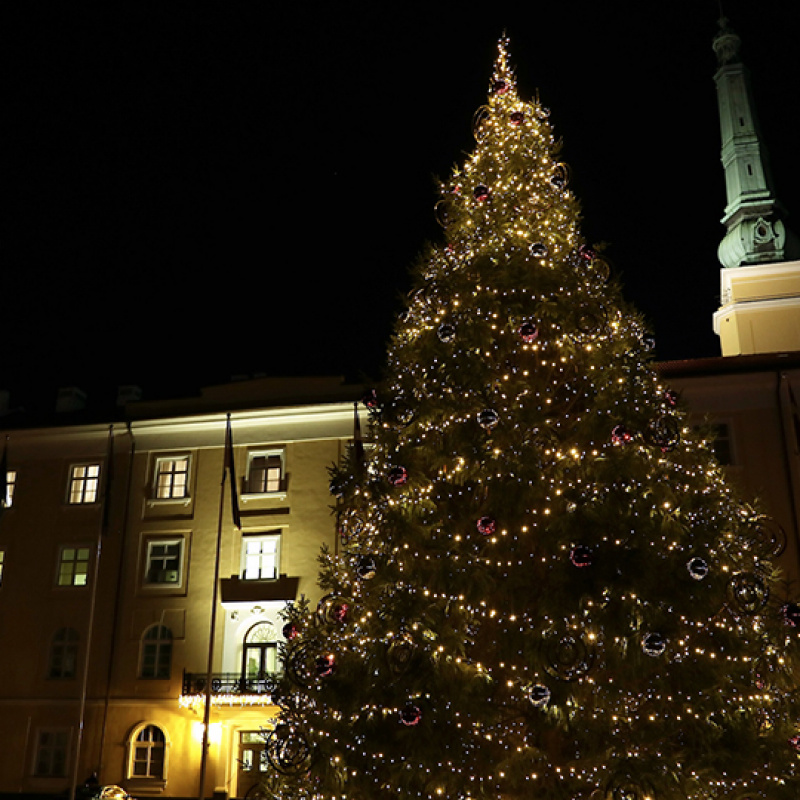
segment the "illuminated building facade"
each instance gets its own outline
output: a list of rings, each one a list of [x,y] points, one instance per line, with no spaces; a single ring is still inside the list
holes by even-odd
[[[353,389],[333,379],[279,381],[264,379],[208,389],[190,405],[139,402],[127,405],[113,422],[81,422],[81,411],[66,412],[44,427],[13,426],[14,414],[6,415],[6,504],[0,526],[0,732],[0,794],[58,794],[96,772],[101,784],[119,784],[135,796],[198,797],[200,772],[206,771],[204,795],[242,796],[258,782],[265,765],[260,732],[273,718],[269,678],[279,669],[278,648],[282,638],[281,608],[302,595],[316,602],[317,555],[322,544],[335,548],[335,519],[328,487],[328,467],[337,462],[353,433]],[[211,709],[206,764],[202,757],[214,580],[217,557],[219,574],[211,667]],[[224,460],[227,413],[230,417],[241,530],[233,524],[229,477]]]

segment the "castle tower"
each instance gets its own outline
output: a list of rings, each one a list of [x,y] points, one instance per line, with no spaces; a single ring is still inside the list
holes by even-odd
[[[800,242],[783,222],[785,212],[775,194],[765,148],[756,117],[749,74],[740,58],[740,39],[723,18],[713,44],[719,67],[714,77],[717,89],[722,146],[721,158],[725,174],[727,203],[722,221],[727,231],[718,248],[721,271],[721,306],[714,315],[714,330],[720,337],[723,356],[800,350],[800,260]]]

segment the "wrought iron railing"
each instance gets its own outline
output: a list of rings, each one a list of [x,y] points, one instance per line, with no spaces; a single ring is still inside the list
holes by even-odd
[[[211,694],[235,694],[266,695],[275,693],[279,678],[279,674],[262,672],[256,675],[244,675],[240,673],[213,673],[211,677]],[[193,673],[183,672],[182,695],[194,695],[206,693],[208,677],[206,673]]]

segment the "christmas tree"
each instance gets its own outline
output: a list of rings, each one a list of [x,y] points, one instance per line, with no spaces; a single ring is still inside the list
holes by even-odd
[[[475,117],[476,150],[442,187],[438,210],[447,241],[426,251],[414,273],[415,287],[389,347],[387,381],[364,401],[372,413],[372,436],[365,445],[357,438],[346,462],[332,474],[342,537],[338,551],[322,553],[320,581],[326,595],[315,610],[300,602],[287,610],[281,721],[268,737],[267,753],[278,774],[271,792],[285,798],[611,798],[615,800],[734,798],[796,799],[800,794],[800,704],[797,692],[799,606],[783,596],[771,561],[781,548],[781,530],[735,496],[702,435],[690,430],[678,397],[660,382],[651,361],[652,341],[640,316],[623,302],[604,258],[581,237],[579,209],[544,106],[519,98],[505,40],[501,40],[487,104]]]

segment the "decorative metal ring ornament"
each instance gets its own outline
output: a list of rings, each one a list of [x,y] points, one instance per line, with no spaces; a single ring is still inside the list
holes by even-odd
[[[417,647],[412,637],[407,632],[403,632],[392,639],[387,650],[387,660],[390,671],[395,675],[403,675],[409,667],[417,650]]]
[[[665,452],[674,449],[680,441],[680,426],[678,422],[674,417],[667,415],[662,415],[651,421],[647,430],[647,440],[654,446],[658,447]]]
[[[769,589],[760,577],[751,573],[740,573],[732,577],[728,589],[729,606],[734,613],[742,615],[753,615],[758,613],[766,604],[769,598]]]
[[[485,136],[488,131],[488,123],[491,116],[491,111],[489,107],[485,105],[477,109],[473,116],[472,128],[475,139],[479,141]]]
[[[787,538],[784,528],[774,518],[764,515],[757,515],[748,520],[748,528],[745,533],[749,548],[755,555],[765,558],[772,558],[780,556],[786,550]]]
[[[551,676],[567,682],[575,681],[588,673],[594,664],[595,656],[594,649],[581,635],[568,632],[553,632],[542,641],[545,671]]]
[[[311,747],[305,735],[290,725],[283,724],[277,726],[269,735],[266,742],[265,751],[270,764],[278,772],[284,775],[297,775],[307,770],[311,761]]]
[[[320,599],[317,608],[316,614],[318,622],[322,625],[329,626],[340,625],[346,620],[349,604],[346,600],[330,594]]]
[[[315,684],[319,677],[316,667],[316,659],[319,653],[317,642],[306,642],[290,650],[285,661],[286,672],[292,682],[301,687],[308,688]]]

